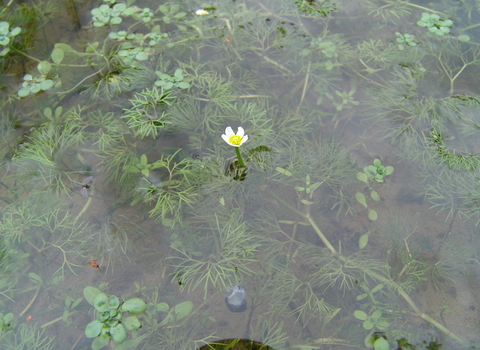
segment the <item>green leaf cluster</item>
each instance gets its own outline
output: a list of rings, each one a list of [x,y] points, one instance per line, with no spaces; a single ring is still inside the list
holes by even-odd
[[[297,5],[298,10],[306,15],[310,16],[319,17],[325,17],[331,13],[337,10],[336,3],[330,3],[330,0],[311,1],[307,0],[295,0],[295,4]]]
[[[368,176],[373,177],[375,181],[379,183],[383,183],[385,181],[383,176],[387,176],[393,173],[394,169],[392,166],[389,166],[385,167],[382,163],[380,159],[374,159],[373,164],[368,166],[364,169],[364,173]]]
[[[30,94],[34,94],[43,91],[51,89],[54,85],[53,80],[47,78],[47,74],[51,71],[52,65],[47,61],[42,61],[38,64],[37,68],[41,75],[39,76],[34,76],[30,74],[26,74],[23,79],[22,87],[18,91],[18,97],[25,97]]]
[[[147,305],[141,298],[132,298],[127,300],[121,305],[119,298],[114,295],[108,296],[96,288],[89,286],[84,288],[83,292],[86,300],[96,309],[97,314],[97,318],[89,323],[85,329],[85,335],[89,338],[96,338],[92,344],[92,349],[95,350],[101,349],[109,343],[110,339],[116,344],[122,344],[126,339],[127,335],[126,331],[136,331],[141,328],[141,324],[139,320],[135,315],[143,313],[147,309]],[[123,317],[123,313],[128,313],[133,316]]]
[[[415,40],[415,36],[408,34],[402,34],[398,32],[396,32],[397,37],[396,42],[397,40],[399,50],[404,50],[405,47],[404,44],[410,46],[416,46],[417,44],[417,42]]]
[[[122,43],[118,52],[118,55],[121,59],[124,64],[128,66],[134,66],[136,61],[146,61],[149,57],[151,50],[150,48],[144,48],[140,46],[136,46],[130,42]]]
[[[163,87],[159,88],[155,87],[145,89],[138,93],[135,93],[134,98],[130,99],[131,106],[129,109],[125,108],[122,118],[126,119],[126,123],[128,127],[134,129],[136,136],[141,138],[150,137],[155,138],[160,130],[166,126],[169,122],[168,118],[170,114],[168,109],[175,98],[170,91],[164,91]]]
[[[183,73],[183,69],[177,68],[173,75],[166,74],[156,70],[155,74],[159,77],[155,82],[155,86],[162,87],[166,90],[173,88],[171,87],[176,87],[182,89],[186,89],[190,87],[189,83],[183,81],[184,78]]]
[[[376,211],[372,209],[369,209],[367,204],[365,196],[360,192],[356,192],[355,195],[355,197],[357,201],[358,202],[368,210],[368,218],[373,221],[376,221],[378,216]],[[373,198],[373,193],[372,196]]]
[[[136,20],[141,20],[141,21],[146,23],[151,21],[154,15],[150,8],[146,7],[138,13],[135,13],[132,17]]]
[[[453,25],[453,21],[448,19],[442,19],[439,15],[423,12],[421,18],[418,22],[417,20],[417,25],[427,28],[430,32],[440,36],[450,33],[450,29]]]
[[[127,5],[122,3],[117,3],[112,6],[104,4],[97,8],[91,10],[93,25],[96,27],[100,27],[104,26],[108,24],[119,24],[123,21],[121,16],[127,16],[131,15],[137,11],[136,7],[127,7]]]
[[[109,38],[113,40],[123,41],[126,40],[130,40],[135,38],[135,34],[131,33],[128,33],[127,31],[121,30],[123,31],[114,32],[110,32],[109,34]]]
[[[345,91],[335,91],[335,95],[340,98],[340,101],[333,95],[328,92],[324,94],[331,100],[337,111],[341,111],[345,108],[349,108],[353,107],[350,105],[359,105],[359,102],[354,100],[353,98],[354,92],[355,94],[355,89],[350,90],[349,92]]]
[[[22,32],[20,27],[16,27],[10,28],[10,26],[9,22],[4,21],[0,21],[0,44],[1,46],[5,46],[9,45],[13,38]],[[0,56],[2,57],[6,55],[10,50],[9,46],[0,51]]]
[[[166,3],[159,6],[158,10],[164,15],[162,19],[165,24],[169,24],[175,21],[176,20],[181,19],[187,15],[187,13],[183,11],[180,11],[180,6],[177,4]],[[177,25],[180,30],[186,30],[186,27]]]
[[[385,329],[389,326],[389,322],[384,319],[382,319],[382,311],[380,310],[375,310],[370,316],[365,313],[364,311],[360,310],[355,310],[354,313],[355,318],[360,319],[358,320],[364,321],[362,325],[363,325],[364,329],[369,330],[373,329],[375,327],[381,330]]]
[[[140,173],[147,177],[149,176],[151,170],[159,168],[163,166],[163,162],[162,161],[158,161],[151,164],[148,164],[147,156],[143,153],[140,158],[135,158],[136,164],[132,165],[126,165],[124,169],[126,171],[132,173]]]

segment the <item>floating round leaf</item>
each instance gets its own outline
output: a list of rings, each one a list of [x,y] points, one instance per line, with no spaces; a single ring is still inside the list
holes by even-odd
[[[186,82],[182,82],[178,83],[177,87],[181,89],[185,89],[190,87],[190,84]]]
[[[378,329],[382,330],[386,329],[389,325],[389,322],[383,319],[382,319],[377,322],[376,321],[376,325]]]
[[[193,308],[193,303],[190,301],[185,301],[183,302],[178,304],[174,306],[174,311],[177,315],[177,320],[178,320],[182,319],[190,314]]]
[[[101,292],[100,290],[96,288],[91,286],[84,287],[83,294],[86,300],[90,305],[94,306],[94,302],[95,296]]]
[[[149,57],[147,53],[143,52],[140,52],[136,54],[135,58],[140,61],[143,61],[148,59]]]
[[[57,64],[61,63],[64,58],[64,52],[63,50],[58,48],[54,48],[51,54],[52,61]]]
[[[358,180],[359,180],[363,182],[368,184],[368,178],[366,174],[362,172],[357,172],[356,176]]]
[[[126,327],[125,328],[131,331],[133,330],[137,330],[141,328],[141,323],[136,316],[129,316],[124,319],[122,324]]]
[[[368,316],[367,315],[364,311],[360,310],[355,310],[354,313],[354,317],[356,317],[358,319],[363,321],[367,319]]]
[[[30,88],[28,87],[24,87],[22,88],[18,91],[19,98],[20,97],[25,97],[29,95],[30,93]]]
[[[382,312],[379,310],[375,310],[377,311],[374,311],[371,317],[376,321],[382,316]]]
[[[94,320],[87,324],[87,325],[85,329],[85,336],[88,338],[94,338],[100,335],[101,332],[103,327],[104,327],[104,324],[98,320]]]
[[[385,338],[381,337],[377,339],[376,339],[374,343],[373,344],[374,350],[388,350],[390,349],[388,341]]]
[[[126,339],[126,332],[125,328],[122,324],[118,324],[114,327],[110,328],[110,334],[114,343],[116,344],[120,344],[124,342]]]
[[[99,312],[103,312],[108,310],[108,306],[106,305],[107,301],[108,298],[106,294],[102,292],[101,292],[97,294],[94,299],[93,305]]]
[[[355,195],[356,200],[366,208],[367,208],[367,205],[365,197],[361,192],[357,192]]]
[[[110,336],[105,337],[96,337],[92,343],[91,348],[93,350],[97,350],[101,349],[107,345],[108,345],[109,341]]]
[[[374,324],[369,320],[367,320],[363,322],[363,325],[364,329],[369,330],[373,328],[374,326]]]
[[[54,84],[52,80],[48,79],[44,80],[41,84],[41,90],[47,90],[53,87]]]
[[[117,309],[120,305],[120,302],[117,296],[113,295],[109,295],[111,296],[108,296],[108,304],[109,308],[113,309]]]
[[[42,61],[38,64],[37,68],[40,73],[44,75],[50,72],[52,65],[47,61]]]
[[[377,212],[374,210],[369,209],[368,218],[372,221],[376,221],[378,216],[377,217]]]
[[[138,298],[132,298],[125,301],[126,302],[122,305],[122,309],[124,312],[128,312],[133,315],[139,314],[145,311],[147,306],[145,302],[142,299]]]
[[[37,93],[41,91],[42,90],[41,88],[41,84],[36,84],[30,87],[30,92],[33,93]]]
[[[380,201],[380,197],[376,191],[373,190],[369,193],[371,194],[371,198],[375,201]]]
[[[370,173],[375,174],[377,173],[377,168],[375,166],[371,165],[370,165],[366,167],[368,168],[367,169]]]
[[[362,235],[359,240],[359,249],[363,249],[368,243],[369,234],[368,233],[363,235]]]
[[[167,303],[163,302],[160,303],[156,305],[156,310],[159,311],[168,311],[169,309],[169,305]]]

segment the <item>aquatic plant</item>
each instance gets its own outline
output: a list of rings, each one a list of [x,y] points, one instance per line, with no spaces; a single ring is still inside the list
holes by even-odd
[[[124,109],[124,115],[121,117],[126,119],[126,124],[131,128],[135,130],[135,135],[140,138],[151,137],[156,138],[160,131],[166,128],[171,122],[169,119],[170,114],[169,107],[177,97],[172,96],[170,91],[164,91],[164,87],[153,87],[150,89],[145,89],[138,93],[136,93],[130,101],[132,107]]]
[[[235,133],[230,126],[225,129],[225,134],[222,134],[222,138],[225,142],[231,146],[235,147],[235,149],[239,165],[242,167],[245,167],[245,164],[238,148],[248,140],[248,135],[245,135],[244,129],[241,127],[239,127],[237,132]]]
[[[393,166],[389,166],[385,167],[382,163],[381,160],[377,158],[373,160],[373,165],[370,165],[365,168],[364,169],[364,174],[366,174],[366,176],[373,176],[374,180],[379,183],[383,183],[384,181],[384,176],[387,176],[392,174],[394,170]]]
[[[4,47],[0,52],[0,56],[4,56],[7,55],[10,50],[9,44],[16,36],[20,34],[21,30],[21,28],[17,26],[17,27],[10,28],[10,23],[9,23],[5,21],[1,21],[0,24],[0,45]]]
[[[6,349],[13,349],[26,348],[34,350],[51,350],[57,348],[58,345],[54,342],[54,337],[47,336],[44,329],[40,329],[36,324],[30,324],[24,323],[19,325],[10,323],[3,326],[0,330],[0,341],[2,342],[2,346]]]
[[[182,89],[186,89],[190,87],[190,84],[182,80],[184,79],[182,68],[177,68],[173,75],[166,74],[158,71],[154,72],[158,77],[154,84],[157,86],[162,87],[166,90],[173,88],[171,87],[176,87]]]
[[[141,323],[137,316],[146,310],[147,305],[141,298],[131,298],[121,303],[118,297],[114,295],[108,296],[96,288],[89,286],[84,289],[84,296],[88,303],[95,307],[97,315],[96,319],[87,324],[85,331],[86,338],[95,338],[92,344],[92,349],[100,349],[107,345],[112,341],[116,344],[122,344],[127,339],[126,329],[134,333],[141,328]],[[123,317],[124,312],[132,316]]]
[[[54,81],[47,78],[47,74],[51,71],[52,67],[48,61],[43,61],[38,64],[37,68],[41,75],[39,76],[32,76],[31,74],[27,74],[23,77],[24,83],[23,81],[22,86],[18,91],[18,97],[27,97],[30,93],[34,94],[43,91],[51,89],[54,85]]]
[[[128,16],[134,14],[137,10],[137,8],[132,6],[128,7],[122,3],[104,4],[98,7],[91,10],[93,25],[96,27],[100,27],[104,26],[108,24],[120,24],[122,21],[122,16]]]
[[[148,349],[194,349],[211,337],[212,305],[222,289],[242,283],[248,296],[248,331],[271,347],[317,347],[321,344],[357,344],[370,337],[374,329],[389,328],[366,346],[385,347],[385,340],[406,338],[413,344],[420,339],[400,318],[417,316],[463,346],[466,341],[420,309],[409,293],[422,281],[438,287],[476,262],[473,236],[456,228],[449,231],[459,244],[446,239],[425,259],[429,235],[385,214],[385,208],[396,202],[394,196],[404,178],[437,210],[444,210],[457,220],[479,217],[476,142],[478,131],[478,98],[462,84],[477,72],[480,52],[475,45],[450,36],[443,3],[431,8],[404,1],[366,0],[351,22],[353,2],[275,0],[223,3],[194,12],[199,6],[185,1],[152,7],[140,1],[121,4],[108,0],[90,12],[93,28],[72,31],[89,37],[85,45],[46,34],[34,54],[19,51],[16,42],[35,31],[5,17],[0,19],[21,28],[8,55],[17,57],[26,69],[37,66],[39,73],[7,71],[4,76],[6,96],[2,103],[11,120],[0,131],[5,166],[1,184],[3,244],[6,268],[13,259],[25,269],[29,256],[42,262],[33,270],[15,277],[1,276],[2,307],[8,309],[23,276],[32,290],[60,291],[62,279],[70,284],[81,265],[97,275],[105,270],[121,277],[127,264],[136,263],[145,271],[150,271],[149,260],[131,258],[143,244],[151,251],[161,238],[159,266],[172,275],[180,290],[192,292],[182,301],[167,293],[151,297],[142,318],[143,329],[121,346]],[[378,146],[388,154],[387,144],[394,145],[404,164],[395,184],[379,185],[393,170],[377,159],[361,173],[354,158],[372,160]],[[88,327],[90,336],[97,337],[108,321],[116,331],[104,334],[103,342],[124,340],[118,299],[112,297],[108,317]],[[436,23],[430,27],[445,34],[428,36],[417,26],[409,35],[384,31],[386,23],[414,24],[423,11]],[[155,282],[174,292],[176,284],[165,286],[163,273],[149,274],[148,282],[132,281],[134,292],[145,296]],[[82,322],[70,314],[80,297],[61,294],[63,304],[58,308],[67,322]],[[474,34],[475,24],[463,23],[461,9],[447,11],[463,31]],[[237,134],[227,128],[223,137],[238,152],[236,158],[218,137],[226,125],[243,125]],[[26,73],[32,75],[20,96],[17,87]],[[368,211],[370,221],[356,211],[355,199]],[[349,34],[369,29],[371,40]],[[53,81],[48,89],[42,89],[42,79]],[[377,216],[392,224],[381,228]],[[77,13],[75,30],[83,25]],[[9,2],[1,16],[15,5]],[[469,12],[479,11],[470,3]]]
[[[205,227],[199,226],[198,228],[192,227],[189,231],[197,230],[197,234],[188,234],[183,243],[177,239],[171,243],[172,249],[176,252],[175,256],[170,257],[174,275],[182,289],[192,290],[203,287],[205,298],[211,286],[219,286],[226,288],[236,284],[246,276],[253,273],[249,265],[255,261],[254,255],[258,246],[248,234],[246,225],[237,209],[225,217],[216,215],[209,218],[198,218],[200,224],[204,223]]]
[[[420,21],[416,21],[418,26],[427,28],[430,32],[435,34],[439,36],[442,36],[450,33],[450,29],[453,25],[453,21],[449,19],[442,19],[438,14],[434,14],[423,12]]]
[[[408,34],[402,34],[398,32],[396,32],[397,37],[396,42],[398,43],[398,47],[400,50],[404,50],[405,46],[405,45],[410,46],[416,46],[417,44],[417,42],[415,40],[415,36]]]

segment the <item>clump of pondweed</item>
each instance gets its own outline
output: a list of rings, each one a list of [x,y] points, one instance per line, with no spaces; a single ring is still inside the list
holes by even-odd
[[[247,231],[247,227],[239,210],[228,211],[227,209],[218,207],[217,214],[207,216],[197,217],[193,226],[186,229],[182,227],[183,234],[172,241],[171,245],[176,255],[171,257],[171,265],[174,270],[173,274],[183,289],[190,291],[199,288],[203,288],[205,298],[210,288],[226,288],[234,285],[245,276],[254,273],[249,266],[256,261],[254,255],[258,246]]]
[[[93,227],[86,222],[76,221],[72,215],[62,207],[60,200],[54,198],[50,191],[50,195],[37,194],[28,196],[15,202],[3,209],[4,215],[1,223],[4,240],[10,245],[16,246],[18,250],[27,252],[33,255],[49,252],[47,256],[54,264],[55,271],[53,275],[64,275],[67,270],[75,274],[74,268],[80,266],[82,260],[87,261],[87,253],[80,247],[89,241],[89,234]]]
[[[116,266],[123,266],[126,261],[130,261],[130,257],[137,252],[131,241],[130,237],[143,235],[141,228],[126,217],[121,215],[116,217],[112,220],[108,220],[104,223],[102,228],[90,231],[89,238],[82,242],[78,249],[86,254],[84,255],[97,257],[98,264],[104,268],[107,273],[109,269],[113,274]]]

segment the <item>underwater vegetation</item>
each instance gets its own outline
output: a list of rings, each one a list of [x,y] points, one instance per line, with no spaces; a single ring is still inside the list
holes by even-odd
[[[473,348],[480,342],[476,276],[479,267],[480,179],[479,115],[480,103],[476,83],[480,68],[479,1],[435,2],[388,0],[306,0],[222,1],[210,4],[194,0],[152,2],[147,0],[76,2],[40,0],[22,4],[12,1],[0,6],[0,54],[2,81],[0,133],[1,150],[0,203],[0,344],[7,349],[51,349],[63,346],[73,349],[197,349],[218,339],[251,339],[273,349],[363,348],[394,349]]]

